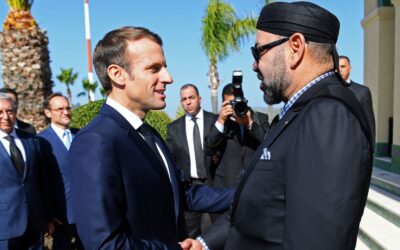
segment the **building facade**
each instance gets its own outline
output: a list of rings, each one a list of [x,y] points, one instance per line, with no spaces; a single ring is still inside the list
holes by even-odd
[[[400,174],[400,0],[364,0],[364,18],[361,23],[364,30],[364,84],[370,88],[373,100],[373,106],[376,122],[376,150],[374,166]]]

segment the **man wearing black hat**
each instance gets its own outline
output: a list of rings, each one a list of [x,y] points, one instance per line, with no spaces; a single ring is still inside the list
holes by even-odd
[[[270,130],[257,150],[239,184],[229,213],[214,224],[196,240],[186,240],[180,245],[185,249],[271,249],[354,249],[356,242],[359,224],[366,201],[370,179],[372,164],[372,137],[366,116],[360,104],[350,90],[346,88],[338,70],[338,57],[335,46],[339,31],[339,21],[333,14],[317,5],[306,2],[283,3],[276,2],[265,6],[261,12],[257,25],[256,43],[252,50],[255,61],[253,67],[258,74],[265,101],[270,104],[286,102],[282,112],[275,118]]]

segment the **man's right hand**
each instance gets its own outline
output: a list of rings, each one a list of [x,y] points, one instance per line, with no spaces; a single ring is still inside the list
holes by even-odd
[[[221,123],[219,124],[224,125],[227,120],[234,114],[234,111],[232,105],[231,105],[229,100],[225,101],[224,101],[221,106],[221,110],[218,119],[218,123]]]
[[[183,250],[205,250],[200,241],[189,238],[180,243],[180,244]]]

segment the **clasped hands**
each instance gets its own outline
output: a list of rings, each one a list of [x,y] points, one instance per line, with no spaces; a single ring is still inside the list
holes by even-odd
[[[181,248],[184,250],[205,250],[203,246],[200,242],[200,241],[193,239],[188,238],[181,242],[180,243]]]

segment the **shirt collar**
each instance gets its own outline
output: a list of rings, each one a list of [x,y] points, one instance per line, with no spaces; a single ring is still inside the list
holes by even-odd
[[[143,123],[143,121],[134,113],[116,101],[111,98],[112,97],[107,97],[106,104],[107,104],[113,108],[119,113],[130,123],[133,128],[137,130]]]
[[[51,127],[55,132],[58,136],[58,137],[63,138],[64,136],[64,131],[69,131],[70,133],[70,130],[68,129],[65,130],[59,127],[52,123],[50,125]]]
[[[280,114],[279,113],[279,118],[280,120],[293,105],[299,98],[305,92],[314,85],[327,77],[335,73],[333,72],[335,71],[329,71],[317,77],[310,82],[304,86],[292,96],[284,106]]]
[[[196,116],[197,120],[203,120],[204,115],[203,110],[201,107],[200,109]],[[193,120],[192,119],[193,116],[187,113],[186,114],[185,116],[187,121],[189,120]]]
[[[15,138],[19,138],[16,133],[15,129],[13,129],[11,133],[8,134],[4,132],[1,130],[0,131],[0,137],[2,140],[5,136],[10,135],[14,137]]]

